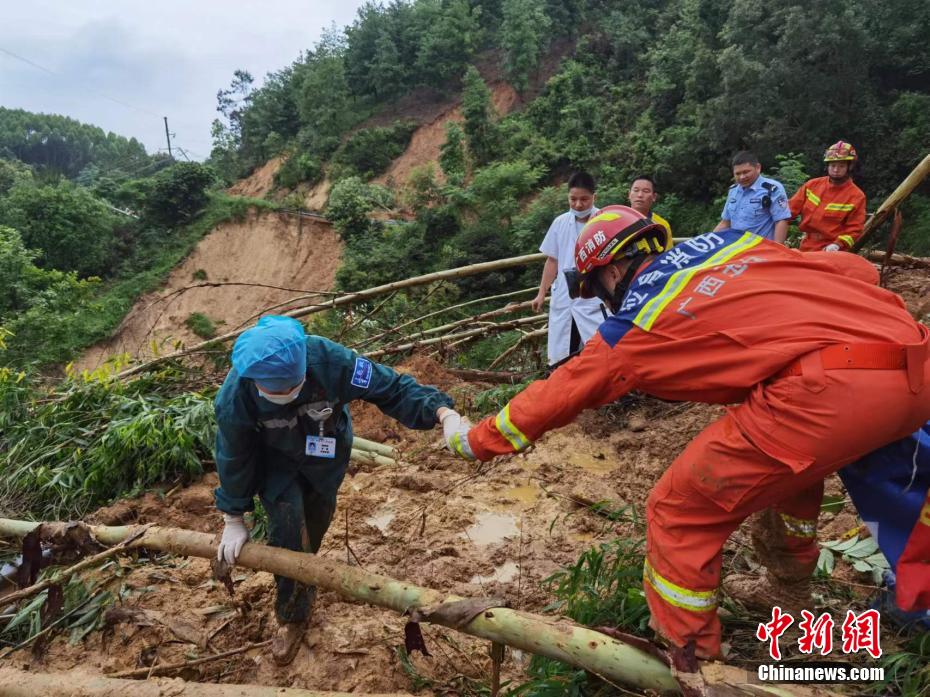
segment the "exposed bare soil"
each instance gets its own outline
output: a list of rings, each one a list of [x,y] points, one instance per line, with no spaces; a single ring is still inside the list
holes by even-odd
[[[447,123],[463,120],[460,103],[458,101],[437,106],[431,115],[425,116],[423,122],[414,133],[406,151],[394,161],[386,172],[375,179],[376,183],[387,184],[400,187],[406,184],[412,171],[422,165],[432,163],[436,165],[436,174],[441,177],[437,163],[440,153],[440,149],[446,138],[445,131]],[[509,113],[521,103],[520,95],[507,83],[500,80],[489,84],[494,107],[499,117]]]
[[[267,308],[280,304],[279,312],[314,300],[294,300],[310,291],[330,291],[341,257],[342,243],[336,232],[327,223],[308,219],[299,222],[297,218],[270,212],[251,212],[244,220],[226,222],[215,228],[173,272],[162,289],[142,297],[124,319],[113,338],[88,350],[75,364],[80,369],[94,369],[112,355],[127,352],[138,359],[151,356],[154,350],[167,351],[179,344],[188,345],[202,341],[185,324],[192,313],[202,313],[214,323],[220,335],[248,323]]]
[[[237,182],[226,191],[231,194],[253,198],[263,198],[274,188],[274,176],[284,161],[284,157],[275,157],[264,164],[247,177]]]

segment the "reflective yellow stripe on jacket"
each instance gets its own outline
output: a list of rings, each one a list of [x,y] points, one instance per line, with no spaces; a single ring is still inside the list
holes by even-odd
[[[516,452],[522,451],[532,443],[513,423],[510,418],[510,404],[508,403],[498,414],[495,421],[495,425],[500,434],[509,442]]]
[[[841,235],[837,237],[837,240],[844,243],[850,248],[854,247],[855,240],[852,236],[848,235]]]
[[[781,518],[789,536],[801,538],[816,538],[816,529],[817,521],[801,519],[794,517],[784,513],[779,513]]]
[[[825,211],[835,211],[846,212],[854,210],[856,204],[850,203],[830,203],[825,206]]]
[[[734,257],[760,244],[763,238],[751,232],[747,232],[736,241],[724,247],[704,262],[692,267],[686,267],[670,275],[663,290],[646,303],[634,319],[634,323],[643,330],[650,331],[654,323],[668,304],[683,291],[692,278],[699,272],[725,263]]]
[[[703,612],[712,611],[717,607],[716,591],[694,591],[677,585],[661,576],[651,565],[647,559],[644,565],[644,581],[666,602],[677,607],[696,612]]]
[[[809,189],[805,189],[806,198],[816,206],[820,205],[821,201],[820,197],[815,194]]]

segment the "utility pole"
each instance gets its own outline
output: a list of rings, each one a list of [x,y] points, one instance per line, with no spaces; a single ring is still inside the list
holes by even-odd
[[[165,128],[169,157],[173,158],[171,143],[171,135],[169,131],[167,118],[166,116],[162,118],[164,118]]]

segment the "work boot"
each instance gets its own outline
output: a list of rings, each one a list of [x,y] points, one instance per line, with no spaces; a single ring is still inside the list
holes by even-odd
[[[722,587],[727,596],[749,609],[760,611],[769,616],[773,607],[778,606],[785,612],[792,614],[797,622],[801,619],[800,611],[805,609],[813,613],[816,607],[811,593],[811,581],[809,577],[802,579],[780,579],[767,572],[763,577],[756,574],[732,574],[723,579]]]
[[[307,621],[280,623],[275,636],[272,642],[271,649],[273,659],[278,666],[286,666],[293,661],[299,649],[307,627]]]

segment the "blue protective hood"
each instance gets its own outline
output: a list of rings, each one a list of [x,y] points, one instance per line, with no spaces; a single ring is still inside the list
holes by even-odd
[[[307,366],[306,334],[302,325],[296,319],[280,316],[270,315],[260,319],[256,326],[245,331],[236,341],[232,353],[232,364],[241,377],[253,379],[268,391],[281,392],[293,387],[305,378]]]

